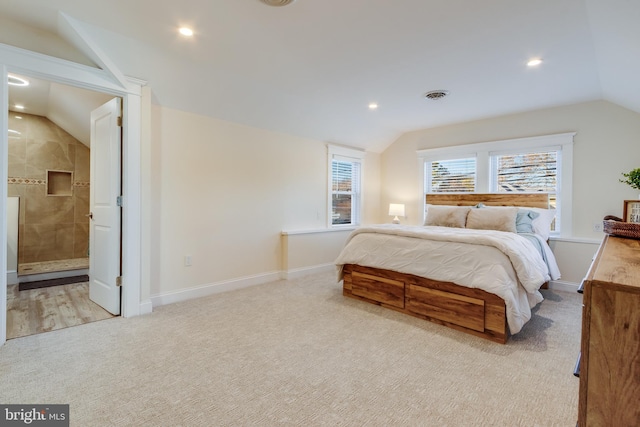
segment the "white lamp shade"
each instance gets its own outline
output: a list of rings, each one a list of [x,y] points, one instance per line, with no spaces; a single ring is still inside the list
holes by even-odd
[[[392,216],[400,216],[404,217],[405,215],[405,205],[403,204],[393,204],[393,203],[389,205],[389,215]]]

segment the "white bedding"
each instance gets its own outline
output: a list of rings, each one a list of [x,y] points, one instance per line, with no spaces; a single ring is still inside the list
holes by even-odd
[[[557,267],[550,249],[547,253],[555,267],[551,272],[538,251],[531,242],[515,233],[497,231],[427,226],[385,225],[365,226],[353,231],[336,262],[342,277],[342,264],[353,264],[390,270],[453,283],[472,288],[478,288],[497,295],[505,301],[508,326],[512,334],[516,334],[531,317],[531,308],[543,300],[538,288],[551,278],[559,278]]]

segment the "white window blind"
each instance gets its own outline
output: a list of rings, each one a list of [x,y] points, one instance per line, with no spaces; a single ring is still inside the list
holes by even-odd
[[[427,192],[440,193],[452,192],[459,193],[474,192],[476,187],[476,158],[465,158],[459,159],[425,162],[425,176],[427,180],[425,187]]]
[[[362,206],[364,161],[366,152],[348,147],[327,144],[328,160],[328,185],[327,189],[328,201],[327,205],[328,211],[327,222],[329,227],[351,226],[360,225]]]
[[[361,165],[359,161],[354,159],[334,158],[331,163],[332,176],[331,181],[332,202],[331,223],[333,225],[359,224],[360,220],[361,169]]]

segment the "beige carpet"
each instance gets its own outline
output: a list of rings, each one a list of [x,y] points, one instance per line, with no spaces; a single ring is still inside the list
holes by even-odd
[[[580,294],[545,291],[546,298],[524,329],[504,346],[358,301],[344,298],[333,274],[326,273],[289,281],[283,281],[157,308],[151,315],[128,319],[117,318],[9,341],[0,350],[0,403],[70,403],[72,426],[240,426],[257,425],[334,426],[574,426],[577,414],[578,379],[571,375],[579,348],[581,301]]]

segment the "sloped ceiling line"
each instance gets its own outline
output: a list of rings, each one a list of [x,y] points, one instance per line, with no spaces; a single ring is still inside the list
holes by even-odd
[[[126,90],[130,92],[135,91],[134,87],[120,70],[83,28],[81,23],[64,12],[58,12],[58,20],[59,32],[63,38],[95,62],[119,84]]]

